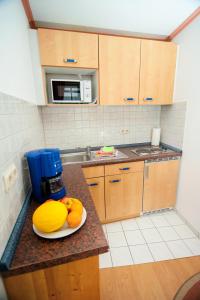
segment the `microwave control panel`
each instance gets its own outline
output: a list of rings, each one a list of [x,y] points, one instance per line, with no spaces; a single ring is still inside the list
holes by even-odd
[[[82,83],[83,87],[82,96],[83,102],[91,102],[92,100],[91,85],[91,80],[83,80]]]

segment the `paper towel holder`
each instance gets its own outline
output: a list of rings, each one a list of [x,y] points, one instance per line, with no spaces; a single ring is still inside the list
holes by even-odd
[[[152,129],[151,145],[153,146],[158,146],[160,145],[160,141],[161,129],[160,127],[155,127],[153,128]]]

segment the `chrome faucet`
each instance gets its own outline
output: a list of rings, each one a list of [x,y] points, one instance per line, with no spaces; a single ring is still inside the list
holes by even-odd
[[[91,146],[87,146],[86,149],[86,154],[90,159],[91,157]]]

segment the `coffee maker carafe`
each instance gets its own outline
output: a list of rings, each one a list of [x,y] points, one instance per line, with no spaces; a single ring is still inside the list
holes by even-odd
[[[63,169],[60,157],[60,153],[59,149],[55,148],[40,149],[28,152],[24,155],[27,159],[28,163],[32,186],[32,192],[34,197],[39,203],[43,203],[45,200],[50,199],[59,200],[65,196],[66,192],[62,179],[62,173]]]

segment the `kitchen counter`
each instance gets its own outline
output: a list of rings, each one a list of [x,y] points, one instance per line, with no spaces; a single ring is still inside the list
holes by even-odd
[[[130,151],[137,147],[129,146],[131,147],[115,147],[120,150],[120,152],[124,153],[127,157],[123,158],[109,159],[108,158],[99,160],[88,161],[83,163],[75,163],[80,165],[83,167],[96,166],[100,165],[113,164],[127,162],[134,162],[139,161],[152,160],[168,158],[173,157],[181,157],[182,155],[182,151],[179,150],[175,151],[175,150],[169,153],[166,153],[164,152],[160,154],[156,155],[144,155],[140,156]],[[141,147],[145,147],[144,145]]]
[[[81,200],[87,212],[87,216],[86,223],[75,233],[67,237],[55,240],[49,240],[38,237],[33,231],[32,226],[32,215],[38,204],[33,200],[28,211],[25,223],[12,262],[8,271],[2,273],[3,276],[17,275],[53,266],[70,262],[91,256],[95,256],[108,251],[108,245],[103,231],[97,215],[96,211],[80,166],[81,165],[68,165],[64,167],[63,178],[65,184],[67,188],[67,196],[75,197]]]
[[[111,164],[123,162],[131,162],[170,157],[181,156],[181,152],[164,153],[157,155],[138,156],[130,151],[134,147],[128,147],[124,148],[120,148],[120,151],[127,155],[127,158],[113,159],[106,159],[98,161],[94,161],[79,163],[68,164],[64,166],[63,179],[67,189],[67,196],[79,198],[82,202],[87,212],[87,219],[83,227],[74,234],[68,237],[56,240],[46,240],[35,235],[32,229],[32,215],[38,204],[33,200],[29,209],[19,242],[16,249],[12,262],[8,271],[1,273],[4,277],[21,274],[53,266],[70,262],[91,256],[95,256],[108,251],[108,245],[100,223],[88,188],[81,169],[82,167],[95,166],[103,164]]]

